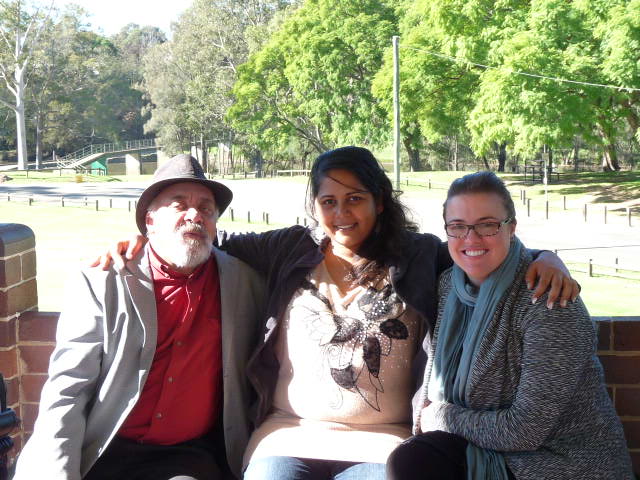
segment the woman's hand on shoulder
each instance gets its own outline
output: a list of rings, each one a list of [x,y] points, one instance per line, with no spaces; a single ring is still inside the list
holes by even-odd
[[[561,307],[566,307],[569,300],[574,302],[580,292],[579,284],[572,278],[566,266],[557,255],[549,251],[544,251],[540,253],[535,261],[531,263],[526,273],[525,279],[529,289],[535,288],[532,298],[532,302],[535,303],[541,295],[548,291],[548,297],[547,306],[550,310],[557,300]]]
[[[90,265],[92,267],[98,267],[104,270],[108,270],[113,265],[116,270],[123,270],[127,261],[130,260],[143,248],[147,241],[145,237],[139,234],[136,234],[127,240],[119,241],[110,248],[104,253],[95,259]]]

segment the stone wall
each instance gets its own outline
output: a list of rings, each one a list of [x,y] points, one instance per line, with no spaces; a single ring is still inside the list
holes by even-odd
[[[31,380],[22,381],[22,376],[29,370],[23,360],[30,357],[33,353],[28,346],[21,347],[19,328],[22,313],[37,309],[36,261],[35,238],[32,230],[24,225],[14,224],[0,224],[0,371],[5,377],[8,390],[8,406],[14,409],[19,417],[25,416],[22,406],[24,388],[32,388],[31,394],[36,394],[40,387],[36,385],[27,387]],[[21,446],[23,439],[21,430],[14,437],[17,451]]]
[[[640,473],[640,316],[632,317],[595,317],[599,328],[598,354],[604,369],[606,382],[617,412],[622,421],[628,446],[632,457],[635,472]]]

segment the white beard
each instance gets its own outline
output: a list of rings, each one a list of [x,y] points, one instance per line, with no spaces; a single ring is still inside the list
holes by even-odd
[[[211,254],[211,250],[213,241],[205,228],[197,224],[185,224],[170,232],[157,232],[149,233],[149,239],[151,244],[162,257],[166,261],[171,263],[176,267],[180,269],[192,269],[206,262]],[[183,237],[186,232],[196,232],[205,236],[201,239]]]

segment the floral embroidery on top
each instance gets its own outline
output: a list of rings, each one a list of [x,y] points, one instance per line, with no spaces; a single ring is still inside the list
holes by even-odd
[[[318,290],[317,286],[307,280],[301,286],[303,291],[318,300],[311,309],[309,305],[305,307],[309,312],[309,325],[319,342],[324,349],[324,355],[328,363],[332,379],[341,388],[358,393],[369,406],[380,412],[377,392],[384,393],[384,387],[380,377],[381,357],[390,355],[393,340],[406,340],[409,336],[409,329],[399,318],[404,312],[404,305],[389,284],[378,290],[370,286],[357,298],[357,306],[361,314],[359,318],[336,314],[330,300]],[[332,331],[326,331],[318,320],[328,315],[332,319],[333,325]],[[361,348],[363,364],[359,367],[354,360],[357,353]]]

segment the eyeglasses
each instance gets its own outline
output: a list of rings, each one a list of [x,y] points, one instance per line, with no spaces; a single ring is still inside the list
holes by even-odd
[[[476,234],[482,237],[489,236],[496,236],[502,226],[511,222],[512,218],[508,218],[500,222],[486,222],[470,225],[459,223],[455,223],[445,224],[445,229],[448,236],[455,238],[465,238],[471,230],[475,230]]]

